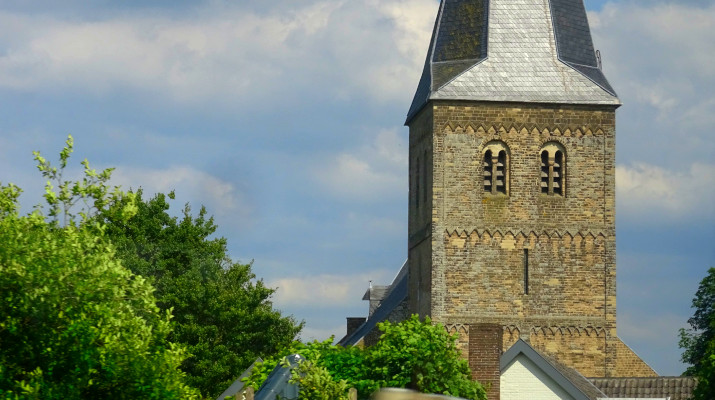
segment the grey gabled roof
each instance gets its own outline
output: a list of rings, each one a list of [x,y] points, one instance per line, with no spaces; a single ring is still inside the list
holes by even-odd
[[[388,292],[391,286],[383,285],[373,285],[368,288],[362,298],[362,300],[375,301],[379,301],[383,300],[385,296]]]
[[[293,399],[297,398],[299,389],[297,385],[289,382],[291,378],[291,370],[304,360],[299,354],[293,354],[286,357],[288,363],[288,367],[284,367],[280,362],[269,375],[253,397],[256,400],[273,400],[279,398],[286,398]]]
[[[238,393],[243,391],[244,384],[243,379],[250,376],[252,370],[257,363],[262,363],[263,361],[259,356],[237,379],[233,382],[231,386],[224,391],[216,400],[222,400],[230,396],[234,396]]]
[[[593,45],[583,0],[442,0],[438,13],[422,76],[407,116],[407,123],[431,100],[461,100],[620,105],[615,92],[601,71]]]
[[[577,400],[593,400],[606,397],[603,393],[588,380],[575,370],[571,368],[567,367],[550,357],[542,354],[535,350],[527,343],[520,339],[501,356],[500,361],[500,369],[502,374],[513,361],[521,354],[522,354],[530,360],[548,376],[552,379],[571,396]]]
[[[408,284],[408,265],[406,260],[390,286],[386,295],[380,304],[364,323],[352,333],[342,338],[337,344],[342,346],[355,345],[376,327],[377,323],[385,321],[392,311],[407,298]]]

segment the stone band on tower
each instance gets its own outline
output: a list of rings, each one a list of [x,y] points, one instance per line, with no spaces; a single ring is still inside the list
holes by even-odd
[[[409,279],[408,298],[410,311],[429,316],[459,334],[461,350],[472,361],[471,349],[480,348],[470,327],[499,326],[503,351],[520,338],[586,376],[652,376],[656,373],[617,337],[616,328],[615,201],[615,111],[621,103],[602,72],[593,46],[583,0],[443,0],[439,9],[423,73],[407,117],[410,139],[409,251],[408,256]]]

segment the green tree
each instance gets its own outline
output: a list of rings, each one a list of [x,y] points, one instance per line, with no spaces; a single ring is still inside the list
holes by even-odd
[[[291,370],[291,377],[290,382],[299,385],[298,400],[347,400],[349,387],[347,381],[342,379],[336,380],[331,374],[326,367],[319,364],[320,355],[316,355],[316,361],[306,360],[300,361],[296,367]],[[281,365],[288,368],[289,364],[285,358]]]
[[[461,356],[456,347],[456,336],[450,335],[442,324],[432,324],[428,316],[421,322],[416,314],[409,319],[397,324],[386,322],[379,324],[380,330],[384,332],[377,343],[370,350],[367,358],[368,374],[380,387],[405,387],[425,393],[436,393],[471,399],[486,399],[485,390],[479,383],[471,379],[471,373],[467,363]]]
[[[692,306],[695,310],[694,314],[688,321],[690,329],[680,329],[680,347],[684,349],[682,361],[692,365],[686,370],[685,375],[691,375],[698,378],[698,385],[696,389],[696,399],[710,399],[715,392],[715,268],[710,268],[707,274],[700,283],[692,302]]]
[[[85,160],[85,176],[81,182],[64,181],[62,175],[72,149],[71,136],[60,156],[60,169],[53,167],[37,153],[38,168],[49,179],[45,195],[49,211],[47,220],[38,207],[30,215],[20,216],[18,201],[20,190],[13,185],[0,186],[0,359],[0,399],[84,399],[108,398],[131,399],[192,399],[199,394],[184,383],[184,373],[178,368],[185,357],[183,348],[168,340],[171,330],[170,315],[156,306],[152,287],[141,277],[124,268],[115,256],[115,249],[103,232],[104,226],[88,221],[93,212],[101,211],[127,217],[133,213],[133,199],[117,189],[110,190],[106,183],[111,171],[97,174]],[[73,208],[81,200],[86,205],[75,215]]]
[[[325,368],[335,383],[346,382],[348,387],[357,388],[359,398],[366,399],[379,388],[392,387],[410,388],[420,392],[443,394],[477,400],[486,400],[486,394],[482,385],[471,379],[471,374],[467,363],[461,356],[456,347],[456,337],[449,334],[442,324],[433,324],[429,318],[422,321],[415,315],[409,319],[397,324],[385,322],[378,325],[383,334],[375,345],[364,349],[356,346],[343,347],[332,345],[332,338],[323,342],[313,342],[306,344],[296,342],[281,355],[298,354],[312,363],[308,366],[316,376],[311,382],[316,381],[324,385],[332,384],[326,381],[324,372],[316,367]],[[270,372],[278,363],[279,357],[273,357],[258,365],[246,380],[246,384],[258,388]],[[341,386],[329,386],[340,390]]]
[[[216,397],[258,357],[266,357],[287,347],[303,327],[291,317],[285,317],[273,308],[270,299],[275,290],[265,286],[251,271],[251,264],[234,263],[227,254],[226,239],[212,237],[216,229],[213,218],[207,218],[205,208],[201,208],[197,216],[193,216],[188,205],[184,207],[181,218],[173,217],[169,214],[170,202],[174,197],[173,192],[167,195],[159,194],[146,201],[142,199],[142,191],[137,191],[136,196],[137,214],[128,221],[118,218],[116,213],[99,214],[99,218],[106,226],[106,233],[116,245],[118,256],[126,267],[148,279],[156,288],[157,303],[162,310],[172,310],[174,329],[171,340],[186,346],[191,356],[184,361],[182,368],[188,375],[189,383],[200,390],[205,397]]]

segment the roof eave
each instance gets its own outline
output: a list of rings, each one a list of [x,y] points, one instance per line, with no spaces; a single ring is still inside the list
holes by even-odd
[[[404,123],[404,126],[408,126],[423,110],[428,104],[434,101],[466,101],[479,102],[502,103],[517,103],[540,104],[546,104],[550,105],[557,104],[591,106],[610,106],[616,109],[623,105],[619,98],[614,97],[614,100],[609,102],[605,101],[599,102],[574,100],[552,101],[520,99],[511,99],[507,98],[501,99],[488,98],[490,99],[476,97],[472,98],[444,97],[436,97],[431,95],[419,108],[408,114]]]

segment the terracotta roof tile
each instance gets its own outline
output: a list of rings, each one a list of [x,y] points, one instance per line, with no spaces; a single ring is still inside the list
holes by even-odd
[[[622,398],[663,398],[670,397],[671,400],[687,400],[691,398],[694,389],[696,385],[695,379],[691,377],[654,377],[650,378],[589,378],[591,382],[609,397]]]

